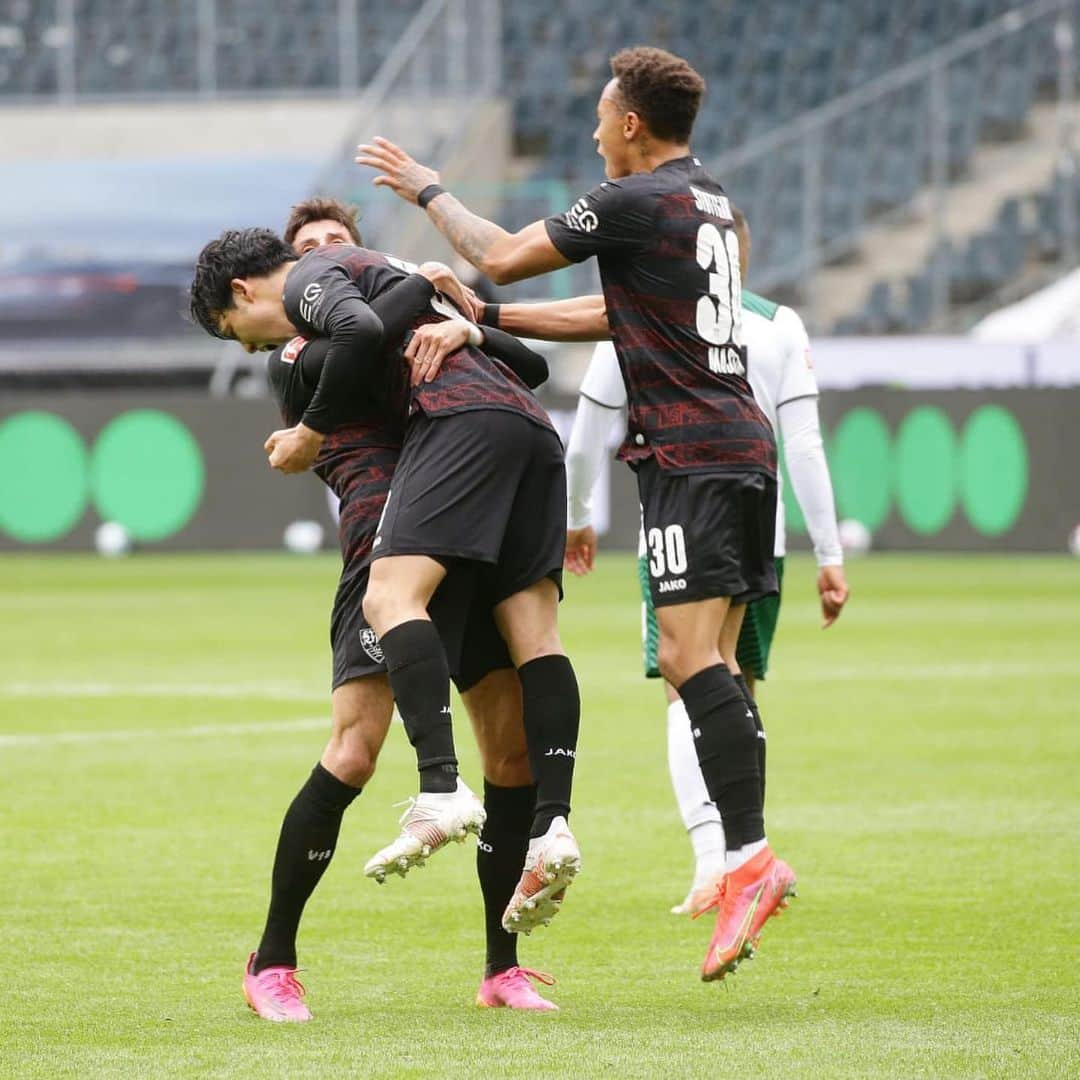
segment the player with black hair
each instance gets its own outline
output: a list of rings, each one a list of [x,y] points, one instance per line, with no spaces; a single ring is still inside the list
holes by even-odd
[[[449,679],[446,652],[426,608],[451,563],[476,563],[521,681],[524,722],[537,795],[525,868],[502,921],[506,929],[527,931],[552,919],[580,865],[580,854],[567,824],[580,710],[576,679],[558,637],[557,618],[564,539],[565,475],[561,444],[542,408],[513,375],[471,346],[450,353],[437,379],[415,379],[405,402],[408,412],[403,448],[376,534],[364,610],[379,638],[400,712],[419,759],[422,800],[452,807],[472,794],[459,795],[449,704]],[[401,281],[408,273],[395,259],[355,247],[335,246],[315,250],[299,261],[275,247],[276,237],[246,234],[228,233],[203,249],[193,285],[192,310],[203,327],[216,336],[241,341],[249,351],[285,341],[296,334],[330,339],[319,379],[299,424],[271,436],[267,443],[271,464],[285,472],[303,471],[313,463],[329,431],[339,423],[341,406],[363,392],[379,395],[390,415],[400,415],[399,372],[386,364],[377,347],[382,330],[368,303]],[[376,857],[389,866],[415,841],[407,815],[401,837]],[[257,260],[252,251],[261,246],[268,254]],[[422,322],[441,321],[434,312]]]
[[[303,910],[334,855],[342,817],[372,775],[391,720],[393,700],[377,638],[362,616],[362,604],[372,541],[400,448],[402,427],[359,401],[346,422],[329,434],[313,469],[339,498],[339,526],[343,565],[331,620],[333,664],[331,737],[318,764],[287,810],[277,844],[267,920],[258,949],[249,957],[244,976],[244,996],[259,1015],[271,1020],[305,1020],[310,1018],[296,974],[296,937]],[[517,936],[502,929],[501,918],[522,872],[535,796],[527,758],[516,674],[484,600],[471,598],[469,577],[459,574],[447,581],[433,602],[432,614],[454,659],[454,677],[475,730],[484,773],[486,818],[477,851],[477,869],[484,901],[487,957],[477,1004],[544,1011],[557,1008],[534,990],[529,978],[551,983],[550,977],[517,965]],[[286,424],[294,425],[306,409],[329,345],[325,339],[310,341],[298,337],[273,352],[268,361],[268,378]],[[294,207],[285,233],[298,252],[325,244],[361,244],[354,210],[332,199],[311,199]],[[436,283],[445,288],[451,282],[442,264],[427,264],[372,304],[388,336],[396,338],[430,309]],[[501,357],[531,386],[547,377],[544,359],[500,331],[487,329],[483,346]],[[461,323],[438,324],[452,333]]]

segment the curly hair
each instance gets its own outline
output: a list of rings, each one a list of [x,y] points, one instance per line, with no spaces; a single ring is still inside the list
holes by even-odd
[[[611,69],[618,82],[618,89],[628,111],[636,112],[644,121],[649,131],[659,139],[683,144],[689,141],[695,119],[706,88],[705,80],[683,59],[659,48],[640,46],[621,50],[610,59]]]
[[[190,292],[190,315],[192,320],[213,337],[223,338],[218,321],[222,313],[234,305],[231,283],[234,278],[266,277],[286,263],[297,260],[294,250],[272,231],[264,228],[228,229],[217,239],[206,244],[198,256]]]
[[[300,229],[314,221],[327,220],[338,222],[347,229],[352,240],[358,246],[362,246],[362,237],[358,227],[359,207],[328,197],[316,196],[295,204],[292,208],[283,233],[284,240],[291,245]]]

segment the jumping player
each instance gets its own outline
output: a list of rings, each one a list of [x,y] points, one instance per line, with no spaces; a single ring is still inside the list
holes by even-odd
[[[421,206],[458,253],[500,285],[597,257],[611,331],[629,399],[628,434],[619,454],[637,473],[650,559],[650,586],[658,614],[660,670],[677,689],[690,717],[699,764],[726,831],[726,873],[714,900],[720,911],[700,975],[707,981],[722,978],[753,952],[764,924],[794,892],[795,874],[770,849],[765,834],[754,715],[733,674],[735,648],[746,604],[778,590],[772,560],[776,494],[776,448],[769,422],[754,401],[747,379],[742,337],[738,245],[727,195],[689,150],[691,130],[705,88],[703,80],[685,61],[659,49],[635,47],[612,58],[613,76],[599,98],[594,136],[609,179],[576,201],[567,213],[531,224],[514,235],[471,212],[439,185],[438,175],[383,138],[359,147],[357,162],[380,170],[374,182]]]
[[[785,465],[812,541],[818,566],[817,583],[825,629],[838,618],[848,597],[830,479],[822,441],[817,408],[818,389],[810,361],[808,337],[798,313],[742,289],[742,326],[749,359],[748,376],[755,398],[782,439]],[[597,536],[591,525],[591,494],[604,459],[610,427],[626,405],[626,394],[613,346],[598,344],[582,383],[576,416],[567,447],[568,489],[567,569],[583,575],[592,569]],[[664,684],[667,701],[668,762],[676,801],[695,856],[695,875],[686,899],[671,909],[673,914],[694,914],[708,903],[724,873],[725,844],[722,822],[702,779],[686,709],[669,682]],[[755,700],[755,681],[765,677],[780,606],[780,593],[749,603],[736,646],[737,682]],[[639,569],[642,586],[644,663],[646,678],[661,676],[657,658],[657,621],[649,587],[648,559],[642,538]],[[786,546],[783,502],[778,496],[774,558],[779,586],[782,582]],[[739,240],[741,276],[745,278],[750,252],[750,231],[743,214],[732,208]],[[764,796],[766,736],[758,718],[760,770]]]

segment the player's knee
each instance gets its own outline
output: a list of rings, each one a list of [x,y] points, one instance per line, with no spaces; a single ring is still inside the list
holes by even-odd
[[[392,617],[393,594],[391,590],[373,579],[369,583],[364,596],[362,607],[365,618],[368,622],[377,632]]]
[[[333,732],[322,759],[323,765],[339,779],[353,786],[362,787],[369,781],[375,771],[379,749],[377,741],[365,737],[353,728]]]
[[[526,750],[522,747],[500,751],[496,750],[485,755],[482,765],[485,779],[495,786],[505,788],[516,788],[533,784],[533,779]]]
[[[689,675],[685,670],[685,662],[682,651],[672,639],[662,637],[658,645],[657,658],[658,666],[662,675],[675,689],[684,682]]]

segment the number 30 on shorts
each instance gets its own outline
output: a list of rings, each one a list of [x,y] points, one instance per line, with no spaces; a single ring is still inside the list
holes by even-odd
[[[686,544],[682,525],[675,524],[662,529],[654,527],[648,530],[647,541],[649,552],[649,564],[650,574],[658,579],[668,574],[682,574],[686,572],[687,566]]]

